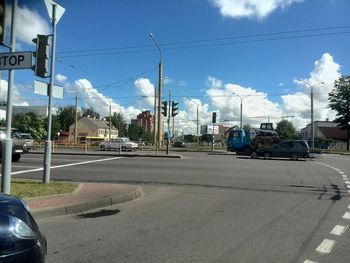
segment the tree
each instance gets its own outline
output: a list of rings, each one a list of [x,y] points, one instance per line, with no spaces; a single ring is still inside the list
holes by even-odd
[[[295,134],[296,130],[292,122],[290,122],[287,120],[282,120],[278,123],[277,124],[276,131],[277,131],[279,135],[288,139],[293,139],[296,137]]]
[[[82,108],[82,117],[87,117],[99,119],[100,118],[100,114],[98,112],[97,113],[93,107],[88,107],[90,108]]]
[[[342,129],[347,129],[347,149],[349,152],[350,129],[350,75],[347,76],[343,76],[336,80],[334,84],[334,88],[329,94],[329,106],[332,110],[336,111],[336,119],[334,120],[338,125]]]
[[[70,105],[63,107],[59,107],[57,115],[57,118],[60,125],[59,129],[65,131],[69,131],[69,127],[75,122],[75,106],[71,105]],[[78,119],[80,116],[80,114],[78,114]]]
[[[128,137],[132,140],[137,141],[141,138],[142,138],[143,131],[141,127],[136,124],[133,123],[129,125],[128,130]]]
[[[18,114],[13,117],[12,126],[22,132],[29,133],[33,136],[33,138],[37,140],[40,139],[44,139],[47,134],[46,129],[45,123],[44,119],[39,117],[35,114],[31,112],[30,113],[22,114],[24,113]]]
[[[245,124],[243,127],[244,130],[246,134],[249,134],[251,129],[252,128],[250,124]]]
[[[126,121],[125,121],[122,113],[116,113],[114,112],[112,116],[111,121],[113,126],[118,129],[119,137],[125,137],[127,134],[127,125]],[[109,122],[109,117],[104,118],[110,123]]]

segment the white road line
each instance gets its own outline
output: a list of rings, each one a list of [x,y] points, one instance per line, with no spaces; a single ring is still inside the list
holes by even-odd
[[[345,182],[345,184],[350,184],[350,181],[347,180],[343,182]]]
[[[335,244],[335,241],[334,240],[326,239],[316,248],[316,251],[323,254],[327,254],[330,253]]]
[[[330,233],[331,234],[339,236],[343,234],[347,230],[348,226],[349,225],[344,226],[338,225],[336,225]]]
[[[346,186],[349,190],[350,189],[350,185],[346,184]]]
[[[339,174],[343,175],[344,173],[345,172],[339,171]]]
[[[316,263],[318,262],[307,260],[306,260],[302,263]]]
[[[124,158],[122,157],[112,157],[114,158],[110,158],[95,160],[87,161],[75,163],[60,165],[55,166],[51,166],[51,169],[55,169],[60,168],[74,166],[91,163],[107,161],[119,159]],[[32,172],[41,171],[44,169],[42,168],[36,168],[38,169],[23,170],[25,171],[12,172],[11,175],[14,175],[28,173]]]
[[[345,212],[345,214],[343,216],[344,219],[350,219],[350,212]]]
[[[40,168],[37,166],[32,166],[18,165],[12,165],[12,167],[17,168],[17,167],[20,168]]]

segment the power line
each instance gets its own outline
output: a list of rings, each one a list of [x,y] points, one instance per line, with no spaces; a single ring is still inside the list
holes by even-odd
[[[300,33],[312,32],[325,30],[344,29],[349,28],[350,26],[341,26],[337,27],[317,28],[314,29],[289,31],[270,33],[249,35],[241,36],[237,36],[222,38],[212,39],[198,40],[183,42],[179,42],[160,44],[164,47],[163,50],[172,50],[185,49],[198,48],[220,46],[224,46],[236,44],[264,42],[293,39],[307,38],[316,37],[329,36],[349,34],[350,31],[334,32],[329,32],[314,34],[308,34],[287,36],[271,38],[262,38],[258,39],[237,41],[220,43],[196,44],[197,43],[211,42],[218,41],[223,41],[233,39],[240,39],[257,37],[261,37],[281,35]],[[145,47],[145,48],[149,47],[151,49],[131,50],[120,51],[114,52],[92,53],[72,55],[65,55],[61,56],[61,58],[93,56],[98,56],[118,54],[127,54],[138,53],[153,52],[154,48],[150,45],[134,46],[128,47],[131,49],[141,48]],[[92,50],[85,50],[69,51],[66,53],[61,52],[61,54],[69,54],[101,51],[118,50],[129,49],[126,47],[122,47],[120,48],[104,48]],[[176,47],[178,45],[182,45],[184,46]],[[163,46],[170,46],[167,48]],[[187,45],[189,44],[195,44],[193,45]]]

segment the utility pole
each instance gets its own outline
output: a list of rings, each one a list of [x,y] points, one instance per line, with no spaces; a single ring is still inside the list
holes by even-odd
[[[78,130],[77,132],[78,126],[78,97],[76,94],[75,101],[75,116],[74,131],[74,144],[77,144],[78,142],[77,136],[78,134]]]
[[[111,116],[112,106],[111,105],[111,101],[108,102],[110,102],[109,109],[109,142],[111,139],[111,129],[112,125]]]
[[[156,118],[157,114],[157,90],[155,86],[154,91],[154,108],[153,125],[153,130],[154,134],[153,139],[153,144],[155,148],[156,152],[157,150],[157,127],[156,122],[157,116]]]
[[[158,118],[157,128],[158,132],[157,137],[158,135],[157,144],[157,149],[161,148],[160,147],[162,135],[162,120],[161,113],[162,93],[162,54],[161,49],[153,34],[151,33],[150,32],[150,36],[156,45],[159,51],[160,58],[159,65],[158,87]]]
[[[7,102],[6,119],[6,136],[3,140],[3,144],[2,147],[3,151],[2,156],[2,167],[1,188],[1,192],[6,194],[10,194],[11,190],[11,173],[12,151],[11,126],[12,126],[12,90],[14,78],[14,69],[9,69],[8,82]],[[13,0],[12,3],[11,33],[10,46],[10,52],[15,52],[16,42],[16,16],[17,0]]]

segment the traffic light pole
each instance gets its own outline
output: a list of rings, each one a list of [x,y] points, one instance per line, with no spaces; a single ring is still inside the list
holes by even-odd
[[[44,166],[43,183],[49,183],[50,181],[50,177],[51,155],[51,144],[52,146],[51,138],[52,116],[52,96],[54,76],[55,62],[56,37],[56,4],[52,4],[52,26],[53,30],[52,37],[51,62],[50,71],[50,80],[48,92],[49,99],[48,100],[48,114],[47,135],[47,139],[45,143]]]
[[[1,188],[1,192],[6,194],[10,194],[11,190],[11,173],[12,151],[11,126],[12,126],[12,89],[14,77],[14,69],[10,69],[9,72],[8,83],[7,100],[6,123],[6,136],[2,143],[3,143],[2,147],[3,151],[2,156],[2,167]],[[16,16],[17,0],[13,0],[12,5],[11,31],[10,52],[15,52],[16,40],[16,34],[15,28]]]

